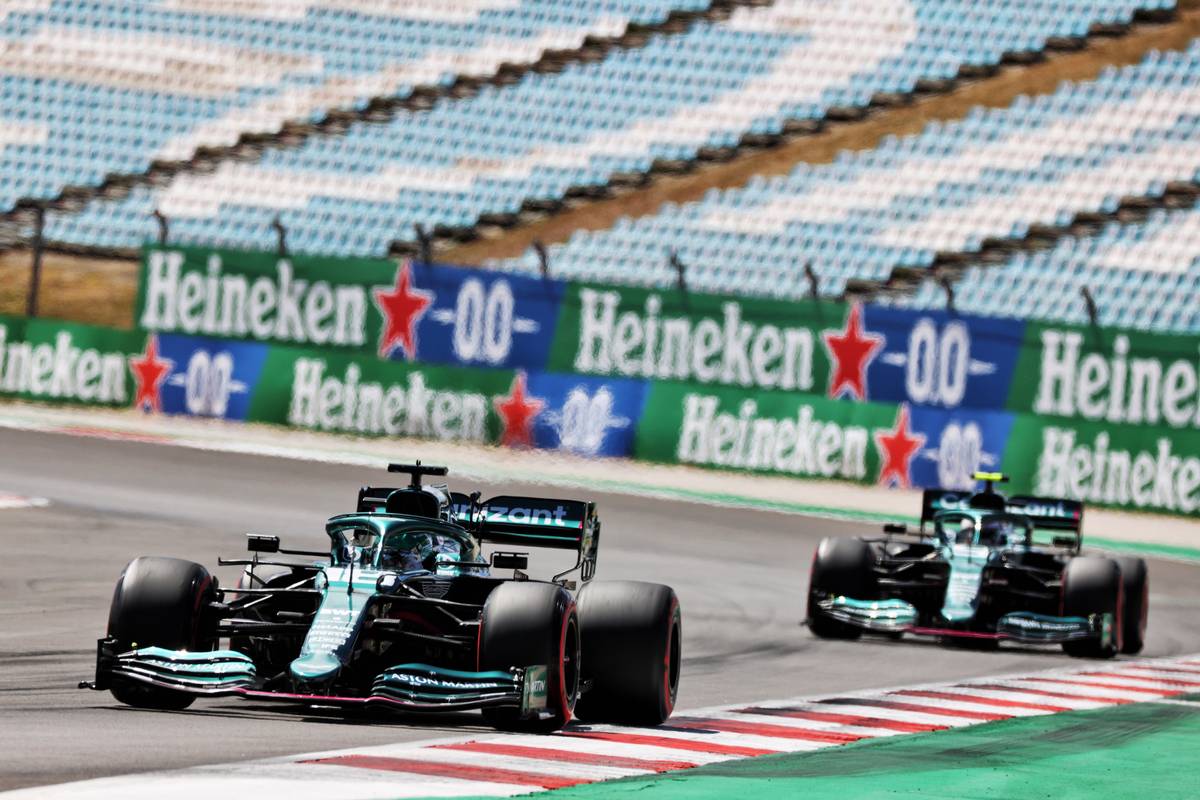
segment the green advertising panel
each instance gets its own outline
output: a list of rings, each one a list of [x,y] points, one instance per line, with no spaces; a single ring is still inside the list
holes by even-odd
[[[779,473],[787,475],[873,482],[897,477],[895,459],[888,459],[889,444],[898,431],[905,436],[909,423],[906,409],[875,403],[855,403],[790,392],[757,392],[674,382],[658,382],[652,385],[637,433],[634,456],[643,460]],[[906,466],[911,449],[904,456]]]
[[[830,366],[821,338],[822,330],[841,327],[847,310],[842,303],[737,298],[605,285],[570,284],[561,311],[548,365],[549,371],[615,377],[681,381],[701,385],[822,393]]]
[[[115,406],[130,405],[136,390],[131,384],[130,361],[142,349],[146,335],[126,331],[38,319],[28,320],[0,316],[0,395],[27,399]]]
[[[494,442],[500,440],[502,423],[495,408],[496,399],[508,396],[516,379],[512,371],[420,366],[325,350],[307,350],[274,346],[269,350],[251,400],[248,419],[312,430],[344,432],[367,435],[406,436],[476,442]]]
[[[1011,492],[1063,497],[1110,506],[1188,514],[1200,513],[1200,430],[1183,431],[1162,426],[1113,425],[1107,422],[1070,422],[1026,414],[1016,417],[1006,449],[1006,461],[1014,465],[1027,465],[1027,469],[1012,469]]]
[[[142,272],[135,311],[136,326],[144,330],[212,336],[233,339],[338,348],[374,349],[380,337],[381,317],[372,296],[373,289],[388,290],[396,279],[397,263],[384,259],[350,259],[183,247],[146,247],[143,252]]]
[[[1016,412],[1052,416],[1073,421],[1156,427],[1178,431],[1200,431],[1200,336],[1154,334],[1119,330],[1027,323],[1024,342],[1009,395],[1008,408]]]

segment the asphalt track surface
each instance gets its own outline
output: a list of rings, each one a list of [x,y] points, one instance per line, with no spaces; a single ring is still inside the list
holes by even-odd
[[[279,533],[293,547],[324,547],[323,519],[352,507],[358,485],[386,483],[387,476],[364,468],[193,450],[136,442],[0,429],[0,491],[48,497],[47,508],[0,511],[0,790],[127,773],[393,742],[483,730],[476,714],[349,720],[331,711],[263,705],[232,699],[201,700],[185,712],[150,712],[120,706],[108,694],[75,689],[77,681],[92,677],[95,640],[103,635],[113,584],[123,565],[136,555],[169,555],[192,559],[215,569],[217,555],[240,556],[247,531]],[[817,641],[800,625],[807,572],[815,545],[822,536],[869,532],[871,526],[762,511],[726,509],[619,495],[596,495],[604,525],[597,578],[653,580],[675,586],[684,612],[684,663],[679,709],[1077,665],[1055,649],[1004,648],[989,654],[912,640],[836,643]],[[1200,651],[1200,571],[1186,564],[1151,560],[1152,592],[1148,655],[1174,655]],[[451,487],[495,493],[562,494],[531,486],[473,486],[453,482]],[[227,568],[214,570],[228,586],[237,573]]]

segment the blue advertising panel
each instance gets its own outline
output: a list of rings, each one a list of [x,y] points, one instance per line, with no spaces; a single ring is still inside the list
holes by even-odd
[[[545,369],[566,284],[558,281],[478,269],[412,264],[405,297],[407,304],[404,309],[414,309],[413,354],[400,347],[391,350],[390,358],[424,363],[503,368],[521,368],[532,371]]]
[[[534,445],[539,448],[561,450],[584,456],[632,456],[635,435],[648,392],[648,382],[638,380],[612,379],[553,373],[533,373],[528,376],[528,395],[540,399],[544,404],[534,423],[533,433]]]
[[[1024,336],[1024,322],[1017,320],[985,318],[935,311],[916,311],[891,307],[864,305],[864,331],[882,344],[867,368],[868,399],[941,408],[1004,409]]]
[[[161,333],[158,337],[158,357],[169,364],[169,371],[161,385],[161,410],[166,413],[243,420],[247,419],[251,398],[260,376],[269,348],[267,344]]]
[[[972,490],[978,485],[972,476],[976,471],[1001,471],[1009,467],[1004,461],[1005,448],[1015,417],[1008,411],[949,411],[926,407],[910,406],[912,432],[924,439],[910,464],[911,485],[915,487]]]

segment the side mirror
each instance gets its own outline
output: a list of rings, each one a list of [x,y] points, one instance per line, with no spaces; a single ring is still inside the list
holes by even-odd
[[[393,594],[399,586],[401,582],[399,576],[393,573],[388,573],[380,576],[377,581],[376,591],[381,594]]]
[[[249,552],[262,553],[275,553],[279,552],[280,546],[280,540],[278,536],[273,536],[254,534],[247,534],[247,549]]]
[[[883,531],[888,534],[906,534],[908,531],[907,525],[903,523],[885,523],[883,527]]]
[[[504,569],[525,570],[528,566],[528,553],[502,552],[494,552],[491,557],[491,566],[496,569]]]

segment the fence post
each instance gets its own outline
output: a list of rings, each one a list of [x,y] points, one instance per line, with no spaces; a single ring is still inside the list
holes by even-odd
[[[549,278],[549,258],[548,251],[543,242],[539,240],[535,240],[532,244],[539,261],[539,268],[542,279],[544,280]]]
[[[804,263],[804,271],[809,283],[809,297],[815,301],[819,299],[819,283],[818,278],[810,262]]]
[[[277,252],[280,257],[286,257],[288,254],[286,240],[287,231],[278,215],[272,222],[272,226],[277,234]]]
[[[946,295],[946,307],[948,311],[955,312],[955,296],[953,284],[948,277],[943,276],[938,279],[940,284]]]
[[[429,231],[421,224],[417,223],[414,228],[418,241],[419,249],[418,253],[419,261],[424,264],[429,264],[432,260],[432,237]]]
[[[39,292],[44,246],[44,238],[45,208],[38,205],[35,210],[34,231],[32,243],[32,257],[30,283],[27,300],[26,316],[34,319],[38,314]]]
[[[1097,324],[1098,313],[1096,304],[1093,296],[1088,286],[1082,286],[1080,290],[1089,319],[1090,325],[1094,328]]]
[[[160,210],[155,209],[153,215],[158,225],[158,244],[163,247],[167,244],[169,232],[169,224],[167,218],[162,214]]]
[[[671,249],[669,256],[669,263],[677,271],[677,285],[680,293],[687,294],[686,273],[686,265],[680,260],[676,251]]]

